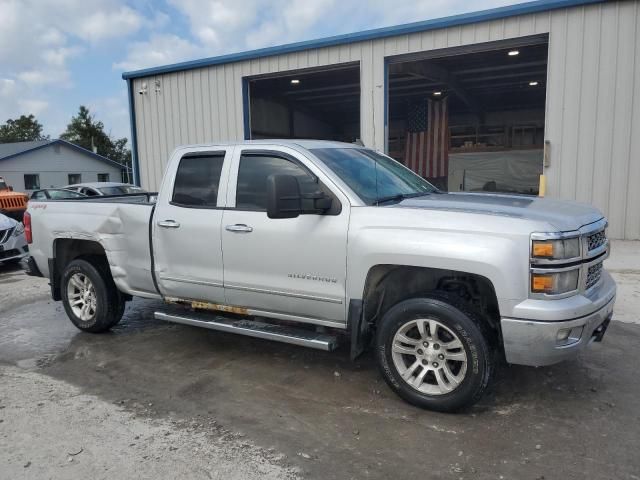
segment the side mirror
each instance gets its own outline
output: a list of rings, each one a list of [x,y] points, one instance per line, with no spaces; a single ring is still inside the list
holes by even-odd
[[[332,204],[332,198],[328,196],[322,191],[318,191],[310,194],[304,194],[302,198],[313,200],[313,209],[309,211],[303,211],[303,213],[307,213],[324,214],[331,208]]]
[[[267,179],[267,214],[269,218],[294,218],[299,216],[302,212],[300,189],[298,181],[296,177],[291,175],[270,175]]]

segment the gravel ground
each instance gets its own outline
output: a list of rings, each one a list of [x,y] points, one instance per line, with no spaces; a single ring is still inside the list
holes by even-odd
[[[0,422],[0,477],[8,479],[29,478],[91,479],[122,478],[152,479],[165,478],[207,478],[225,480],[298,478],[296,471],[281,464],[281,456],[256,447],[220,427],[212,420],[201,420],[187,423],[170,419],[146,419],[127,411],[123,407],[82,392],[80,388],[35,372],[5,366],[0,369]]]
[[[453,416],[424,411],[408,406],[386,388],[370,355],[350,363],[347,348],[329,353],[155,321],[151,314],[163,304],[138,299],[128,305],[123,321],[109,334],[93,335],[78,332],[67,319],[60,304],[50,300],[47,280],[28,277],[13,267],[0,267],[0,479],[33,478],[320,478],[324,479],[371,478],[515,479],[640,479],[640,416],[637,368],[640,363],[640,324],[640,247],[631,241],[616,248],[608,265],[619,284],[619,295],[613,321],[603,343],[592,346],[576,360],[547,368],[502,367],[489,394],[471,411]]]

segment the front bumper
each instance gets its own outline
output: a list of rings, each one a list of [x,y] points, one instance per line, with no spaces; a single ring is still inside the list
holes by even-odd
[[[21,235],[9,237],[4,243],[0,244],[0,264],[6,261],[16,260],[26,256],[28,253],[28,246],[23,234]]]
[[[519,311],[525,313],[531,307],[530,313],[537,315],[537,319],[523,318],[501,318],[501,325],[506,359],[508,363],[535,366],[549,365],[573,358],[585,347],[592,342],[601,340],[612,316],[616,289],[615,283],[608,273],[604,272],[602,282],[589,296],[582,297],[581,302],[589,302],[592,307],[588,313],[582,315],[583,309],[576,309],[576,299],[571,297],[567,299],[528,301],[521,304]],[[541,315],[539,302],[546,302],[545,315]],[[556,319],[557,315],[563,316],[573,313],[569,318]],[[576,316],[577,310],[582,314]],[[568,338],[563,338],[568,332]]]

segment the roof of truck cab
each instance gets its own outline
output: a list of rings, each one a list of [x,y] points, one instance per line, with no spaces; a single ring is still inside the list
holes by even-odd
[[[243,140],[234,142],[202,144],[183,145],[177,148],[216,147],[220,147],[250,145],[273,145],[299,147],[306,149],[329,148],[365,148],[358,144],[326,140],[304,139],[262,139],[260,140]]]

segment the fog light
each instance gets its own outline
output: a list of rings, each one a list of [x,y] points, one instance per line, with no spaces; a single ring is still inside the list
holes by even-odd
[[[562,329],[558,331],[557,336],[557,342],[560,343],[564,343],[569,337],[571,330],[570,328],[565,328],[567,329]]]
[[[584,330],[584,326],[579,326],[577,327],[560,329],[557,334],[556,344],[561,346],[565,346],[573,344],[578,342],[581,338]]]

